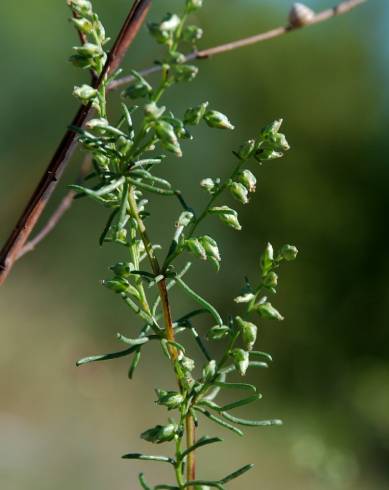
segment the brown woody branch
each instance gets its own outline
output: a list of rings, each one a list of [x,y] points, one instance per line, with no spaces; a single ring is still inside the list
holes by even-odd
[[[291,25],[283,26],[252,36],[232,42],[198,51],[194,51],[186,55],[186,61],[200,60],[224,53],[244,47],[260,43],[292,32],[308,26],[317,24],[348,12],[367,1],[368,0],[345,0],[334,7],[318,13],[309,21],[302,25]],[[109,87],[110,90],[115,90],[133,81],[134,77],[131,75],[116,80],[111,83]],[[143,76],[147,76],[160,71],[161,65],[156,65],[139,72]]]
[[[36,224],[55,188],[76,146],[76,134],[72,129],[68,129],[58,147],[50,163],[11,234],[0,253],[0,285],[4,282]],[[103,72],[94,84],[95,89],[99,87],[105,78],[119,67],[124,56],[139,30],[151,5],[152,0],[135,0],[108,57]],[[85,106],[81,106],[73,120],[70,126],[82,127],[91,110],[91,104]]]

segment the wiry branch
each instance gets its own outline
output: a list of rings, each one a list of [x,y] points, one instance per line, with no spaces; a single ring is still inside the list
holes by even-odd
[[[0,285],[4,282],[36,224],[53,192],[76,146],[76,133],[72,129],[68,129],[43,176],[0,254]],[[139,30],[151,5],[152,0],[135,0],[109,55],[104,68],[94,87],[98,88],[102,83],[107,75],[112,74],[119,66],[126,52]],[[70,127],[82,127],[88,116],[91,109],[91,104],[85,106],[81,106],[73,120]]]
[[[40,242],[42,242],[54,229],[71,206],[77,193],[70,189],[62,199],[59,204],[46,223],[36,236],[27,242],[20,251],[16,258],[17,261],[26,254],[34,250]],[[81,184],[89,171],[91,166],[91,159],[89,154],[85,159],[82,165],[80,174],[76,182],[77,184]]]
[[[311,19],[300,25],[291,25],[283,26],[249,37],[210,48],[198,51],[194,51],[186,55],[186,61],[200,60],[241,48],[263,42],[287,34],[305,27],[323,22],[337,16],[347,13],[358,6],[366,2],[368,0],[345,0],[334,7],[323,11],[314,15]],[[113,81],[108,88],[113,91],[133,81],[134,77],[131,75]],[[156,65],[139,72],[143,76],[147,76],[162,70],[160,65]]]

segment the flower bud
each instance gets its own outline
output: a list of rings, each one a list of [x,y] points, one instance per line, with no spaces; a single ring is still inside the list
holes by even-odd
[[[128,291],[130,285],[127,280],[122,277],[115,277],[114,279],[102,281],[102,284],[109,289],[110,289],[116,293],[123,293]]]
[[[249,354],[248,352],[244,350],[239,348],[235,348],[231,353],[231,356],[236,367],[239,373],[243,376],[245,375],[249,366]]]
[[[183,356],[180,361],[181,364],[183,368],[187,371],[191,372],[195,368],[195,364],[194,360],[188,357],[184,356]]]
[[[248,202],[248,191],[247,189],[242,183],[238,182],[233,182],[229,185],[229,189],[233,197],[243,204],[247,204]]]
[[[279,254],[282,258],[283,259],[287,261],[291,261],[295,260],[298,254],[298,249],[294,246],[288,245],[284,245],[281,249]]]
[[[203,0],[186,0],[186,8],[188,12],[192,12],[200,9],[203,5]]]
[[[207,255],[205,250],[203,246],[200,242],[199,239],[191,239],[185,241],[185,246],[193,253],[198,257],[204,260],[208,259],[207,258]]]
[[[75,11],[79,14],[84,16],[85,15],[89,16],[93,15],[92,3],[90,1],[86,0],[70,0],[69,2],[69,6]]]
[[[242,228],[238,220],[238,213],[234,210],[226,206],[220,206],[218,207],[214,207],[209,209],[209,213],[217,215],[221,221],[236,230],[241,230]]]
[[[98,129],[104,129],[108,127],[109,125],[107,119],[103,118],[93,118],[95,119],[90,119],[86,124],[85,126],[89,129],[93,129],[91,130]]]
[[[271,271],[263,278],[263,283],[265,287],[269,288],[273,288],[277,287],[278,283],[278,276],[275,272]]]
[[[277,134],[279,131],[283,122],[283,119],[278,119],[267,125],[262,129],[260,134],[261,138],[266,138],[273,135]]]
[[[146,97],[152,92],[152,88],[149,83],[145,83],[142,81],[137,81],[137,82],[133,84],[126,88],[127,89],[122,92],[123,97],[128,97],[134,100],[134,99]]]
[[[82,101],[83,104],[86,105],[95,98],[97,94],[97,90],[92,87],[88,85],[85,84],[81,86],[80,87],[76,86],[73,91],[73,95]]]
[[[194,80],[197,75],[199,71],[198,67],[193,65],[189,65],[183,64],[181,65],[177,65],[175,68],[174,73],[176,81],[181,82],[189,82]]]
[[[227,326],[223,326],[217,325],[215,326],[214,326],[209,330],[207,334],[207,338],[210,340],[219,340],[229,335],[231,329]]]
[[[213,128],[234,130],[234,127],[230,122],[226,115],[225,115],[218,111],[212,110],[205,113],[204,118],[209,127]]]
[[[166,406],[169,410],[178,408],[183,402],[184,398],[182,394],[174,391],[156,390],[157,395],[159,399],[155,402],[159,405]]]
[[[248,303],[256,296],[252,293],[246,293],[242,295],[235,298],[234,301],[239,304],[242,303]]]
[[[246,169],[241,172],[240,172],[238,176],[238,180],[246,187],[248,191],[252,193],[255,192],[256,188],[257,179],[251,171],[247,169]]]
[[[290,149],[290,147],[289,143],[288,143],[285,135],[281,133],[277,133],[269,138],[269,141],[272,146],[274,151],[286,151]]]
[[[142,433],[140,437],[145,440],[149,442],[158,444],[169,441],[173,440],[177,432],[177,426],[171,423],[165,426],[158,425]]]
[[[182,156],[182,152],[176,135],[173,126],[165,121],[158,121],[155,126],[155,130],[157,135],[161,140],[163,146],[168,150],[180,157]]]
[[[159,107],[154,103],[156,102],[152,102],[144,106],[144,111],[146,115],[156,120],[160,118],[164,113],[166,109],[166,107],[165,106]]]
[[[205,235],[199,239],[207,255],[207,257],[213,257],[215,260],[220,261],[221,259],[220,252],[217,243],[214,239],[209,236]]]
[[[273,320],[277,320],[281,321],[285,318],[272,306],[270,302],[265,302],[259,304],[255,306],[255,310],[264,318]]]
[[[181,21],[178,15],[174,14],[168,13],[164,18],[160,24],[160,29],[163,31],[175,31],[180,24]]]
[[[244,347],[249,351],[251,351],[256,341],[257,337],[257,331],[258,329],[256,325],[250,322],[244,320],[238,316],[236,318],[236,322],[240,328],[242,332],[242,336]]]
[[[245,160],[249,159],[252,155],[254,151],[256,142],[254,141],[256,140],[249,140],[241,146],[238,152],[238,155],[240,159]]]
[[[200,182],[200,186],[211,194],[214,192],[217,185],[215,181],[213,179],[209,178],[205,178]]]
[[[84,34],[89,34],[91,33],[93,29],[93,25],[88,19],[84,18],[79,18],[73,17],[71,20],[77,29],[79,31],[83,33]]]
[[[185,227],[189,225],[193,219],[194,217],[193,213],[188,211],[183,211],[185,212],[182,212],[176,224],[176,227]]]
[[[255,159],[259,162],[261,163],[263,161],[277,159],[283,157],[283,153],[282,152],[274,151],[273,149],[269,148],[260,148],[255,154]]]
[[[114,272],[115,276],[122,277],[127,277],[131,275],[131,273],[134,269],[134,267],[132,263],[119,262],[109,268]]]
[[[269,243],[267,243],[265,250],[262,255],[260,261],[261,265],[262,275],[266,275],[271,269],[273,265],[274,257],[274,253],[273,246]]]
[[[72,48],[76,51],[76,53],[79,55],[87,57],[98,57],[102,55],[103,54],[102,50],[100,46],[92,43],[86,43],[81,46]]]
[[[217,369],[217,365],[215,360],[212,360],[204,367],[202,375],[204,383],[205,382],[207,382],[213,379],[216,374]]]
[[[200,40],[203,36],[203,29],[199,28],[199,27],[194,25],[190,25],[185,28],[183,32],[183,39],[184,41],[189,43],[196,44],[196,41]]]
[[[195,107],[187,109],[184,116],[184,124],[193,125],[198,125],[204,116],[206,112],[206,110],[208,106],[208,102],[205,102]]]

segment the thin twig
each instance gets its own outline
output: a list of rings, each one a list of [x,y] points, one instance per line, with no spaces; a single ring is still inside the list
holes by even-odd
[[[0,285],[4,282],[22,249],[29,237],[53,192],[76,146],[77,134],[72,129],[68,129],[43,176],[7,241],[0,253]],[[144,21],[153,0],[135,0],[109,55],[101,75],[94,85],[95,88],[99,87],[107,75],[112,74],[119,66],[128,48],[134,39]],[[91,109],[91,104],[85,106],[81,106],[70,126],[82,127]]]
[[[50,217],[45,225],[37,235],[26,243],[20,251],[16,258],[17,261],[26,254],[34,250],[40,242],[41,242],[50,234],[73,204],[74,199],[77,193],[70,189],[62,199],[57,207]],[[91,160],[90,155],[87,155],[81,167],[80,174],[76,181],[77,184],[81,184],[84,178],[89,172],[91,165]]]
[[[367,1],[368,0],[345,0],[334,7],[323,11],[317,14],[307,23],[301,26],[293,26],[289,25],[280,27],[252,36],[232,42],[198,51],[194,51],[186,55],[186,61],[200,60],[241,48],[263,42],[303,28],[308,26],[320,23],[348,12]],[[133,81],[134,77],[131,75],[113,81],[109,86],[109,90],[115,90]],[[143,76],[147,76],[157,72],[161,71],[161,65],[156,65],[139,72]]]

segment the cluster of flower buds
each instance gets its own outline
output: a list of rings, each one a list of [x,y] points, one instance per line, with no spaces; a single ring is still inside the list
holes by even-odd
[[[106,36],[105,30],[96,13],[94,13],[91,2],[84,0],[69,0],[68,3],[74,14],[71,20],[74,24],[76,28],[87,41],[82,46],[74,47],[75,54],[70,57],[71,62],[79,67],[93,70],[95,73],[100,74],[104,65],[107,56],[103,48],[109,40]]]
[[[246,169],[238,173],[235,180],[229,180],[228,187],[233,197],[243,204],[247,204],[249,200],[248,196],[250,192],[251,193],[255,192],[257,180],[253,173],[250,170]]]
[[[208,101],[197,106],[190,108],[185,112],[184,119],[184,123],[188,125],[198,125],[203,119],[208,126],[212,128],[233,130],[234,127],[229,120],[227,116],[220,112],[216,110],[208,110]]]

